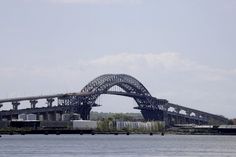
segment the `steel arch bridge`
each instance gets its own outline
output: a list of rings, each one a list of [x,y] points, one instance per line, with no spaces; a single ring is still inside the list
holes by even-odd
[[[139,96],[139,97],[132,96],[140,107],[146,105],[151,106],[149,105],[154,105],[151,100],[151,95],[148,91],[143,85],[143,84],[138,81],[138,80],[131,76],[123,74],[116,74],[118,75],[112,74],[107,74],[99,77],[98,77],[86,85],[81,91],[81,93],[94,93],[94,94],[88,97],[87,96],[86,103],[91,106],[94,104],[97,98],[102,94],[106,94],[111,87],[116,86],[120,87],[121,88],[127,93]]]
[[[72,98],[70,98],[70,102],[71,104],[75,104],[79,106],[83,106],[80,112],[83,119],[89,119],[89,113],[92,108],[94,105],[97,98],[102,94],[110,94],[127,96],[135,98],[133,99],[138,103],[138,108],[150,107],[158,109],[158,107],[155,103],[156,99],[153,98],[149,92],[144,86],[143,84],[133,77],[129,75],[123,74],[106,74],[98,77],[93,80],[86,85],[81,91],[81,93],[89,93],[87,96],[81,97],[76,96]],[[125,91],[125,93],[117,92],[112,92],[108,90],[114,86],[118,86]],[[167,103],[166,99],[165,101],[160,99],[159,101],[165,103]]]
[[[0,117],[7,117],[24,113],[46,114],[63,113],[67,112],[75,113],[79,113],[83,119],[89,119],[90,112],[92,108],[99,105],[95,103],[97,98],[102,94],[109,94],[125,96],[133,98],[137,103],[138,106],[134,109],[139,109],[146,120],[157,120],[164,121],[168,124],[185,123],[194,123],[201,124],[212,123],[212,121],[219,123],[224,123],[228,120],[221,116],[216,115],[182,106],[170,103],[164,99],[160,99],[151,96],[151,95],[144,85],[135,78],[129,75],[123,74],[107,74],[99,76],[90,82],[78,93],[69,93],[52,95],[38,96],[16,98],[8,99],[4,99],[0,100],[0,108],[2,103],[12,103],[13,107],[13,110],[7,111],[0,111]],[[47,101],[48,107],[44,108],[37,108],[36,105],[39,99],[46,99]],[[18,110],[18,105],[19,107],[21,101],[29,101],[31,105],[31,108]],[[124,90],[124,92],[120,91],[110,91],[109,89],[113,87],[113,86],[117,86]],[[53,106],[53,102],[56,98],[58,101],[57,106]],[[173,108],[175,111],[169,111],[169,108]],[[185,113],[184,115],[179,111],[184,111]]]

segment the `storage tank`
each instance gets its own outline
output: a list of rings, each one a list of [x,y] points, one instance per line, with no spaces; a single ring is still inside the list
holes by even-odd
[[[18,116],[18,120],[23,121],[24,121],[28,118],[26,118],[26,114],[19,114]]]
[[[83,120],[75,120],[71,121],[73,122],[73,129],[86,130],[93,130],[97,129],[97,121]]]
[[[27,114],[26,117],[27,120],[29,121],[33,120],[37,120],[37,118],[36,114]]]

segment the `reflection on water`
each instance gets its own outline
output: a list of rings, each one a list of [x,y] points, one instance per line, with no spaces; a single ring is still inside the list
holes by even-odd
[[[98,157],[110,156],[115,157],[132,157],[143,156],[147,157],[162,156],[186,156],[191,157],[206,156],[223,157],[236,156],[236,136],[186,136],[168,135],[164,136],[156,135],[152,136],[144,135],[120,135],[116,136],[112,135],[59,135],[24,135],[26,136],[18,135],[3,135],[0,139],[0,157],[8,157],[12,156],[17,157],[66,157],[75,157],[79,156]]]

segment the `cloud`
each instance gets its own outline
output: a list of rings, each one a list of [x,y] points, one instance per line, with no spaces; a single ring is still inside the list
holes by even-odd
[[[87,64],[88,66],[105,67],[113,67],[120,68],[128,70],[138,70],[143,68],[152,69],[162,69],[163,71],[163,68],[167,70],[177,68],[176,66],[182,66],[182,69],[186,68],[192,62],[186,61],[188,60],[181,59],[177,53],[163,53],[159,54],[149,53],[144,54],[126,53],[119,53],[121,54],[110,55],[95,59],[88,61]]]
[[[88,67],[102,70],[122,72],[138,72],[147,70],[150,71],[171,73],[175,73],[182,72],[192,74],[196,77],[204,80],[211,81],[217,81],[224,80],[232,76],[236,75],[236,69],[224,69],[211,67],[207,65],[203,65],[195,62],[184,57],[177,53],[166,52],[168,53],[162,53],[158,54],[152,53],[139,54],[133,53],[123,53],[112,55],[103,56],[103,57],[86,61],[86,63],[79,65],[84,67]]]
[[[83,75],[83,73],[91,74],[96,73],[96,74],[111,73],[125,73],[130,74],[150,73],[148,74],[154,73],[165,74],[169,75],[173,74],[177,75],[183,72],[186,76],[190,75],[195,78],[200,79],[206,81],[219,81],[226,80],[232,77],[236,77],[236,69],[229,69],[215,68],[207,65],[203,65],[199,63],[193,61],[183,56],[178,53],[172,52],[167,52],[158,54],[152,53],[123,53],[108,55],[99,58],[84,60],[77,60],[73,62],[66,63],[62,65],[53,66],[43,65],[39,66],[23,67],[1,67],[0,72],[6,76],[11,77],[16,75],[23,74],[39,77],[53,78],[59,75],[63,78],[70,76]]]

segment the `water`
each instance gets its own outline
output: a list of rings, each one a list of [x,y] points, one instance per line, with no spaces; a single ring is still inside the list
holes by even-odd
[[[209,156],[216,157],[236,157],[236,136],[200,136],[168,135],[164,136],[156,135],[152,136],[146,135],[117,135],[119,136],[111,135],[58,135],[12,135],[14,136],[4,135],[0,139],[0,157],[54,157],[76,157],[80,156],[95,157],[135,157],[139,156],[146,157],[154,157],[158,156],[165,157],[169,156],[182,157],[184,156],[189,157]]]

